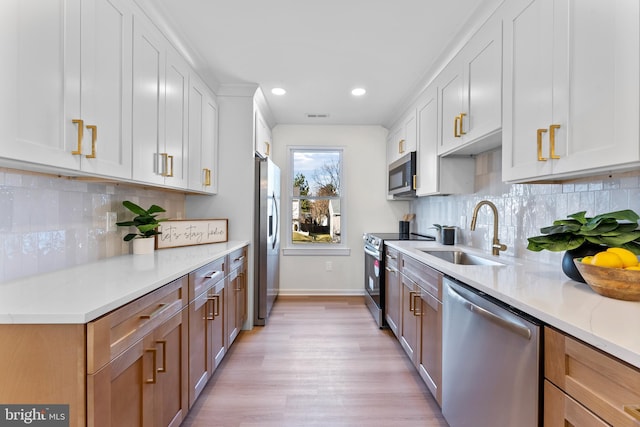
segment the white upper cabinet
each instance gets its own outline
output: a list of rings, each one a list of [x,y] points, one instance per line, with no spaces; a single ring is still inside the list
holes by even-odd
[[[4,37],[0,45],[1,53],[6,62],[0,73],[3,97],[0,110],[1,157],[43,166],[123,178],[131,178],[131,136],[130,132],[131,66],[131,12],[124,1],[116,0],[52,1],[17,0],[2,2],[0,20]]]
[[[81,169],[88,173],[130,179],[132,173],[131,150],[131,97],[132,85],[131,81],[132,63],[132,13],[126,0],[82,0],[82,58],[81,75],[82,79],[81,98],[81,117],[84,127],[84,136],[82,144]]]
[[[255,150],[262,158],[271,156],[272,140],[271,130],[257,107],[254,107],[254,123],[255,137],[254,135]]]
[[[407,154],[417,149],[417,128],[416,109],[412,108],[406,116],[401,119],[399,125],[390,132],[390,136],[387,141],[387,164],[390,164]]]
[[[188,131],[189,121],[188,114],[189,80],[190,68],[185,61],[166,40],[158,30],[143,15],[134,15],[133,28],[133,143],[133,180],[186,190],[188,184]]]
[[[213,96],[207,86],[193,73],[190,77],[189,106],[189,176],[188,185],[189,189],[213,194],[217,192],[218,184],[217,157],[218,153],[217,145],[218,137],[218,108]]]
[[[132,128],[133,142],[133,179],[140,181],[158,184],[163,184],[168,160],[165,156],[161,156],[161,145],[164,141],[164,127],[162,123],[164,112],[165,53],[165,42],[158,30],[149,23],[143,16],[135,15],[133,22],[133,120]]]
[[[77,144],[77,130],[70,117],[80,119],[80,0],[57,1],[41,0],[4,0],[0,7],[0,25],[3,35],[0,41],[0,54],[3,59],[3,65],[0,69],[1,98],[0,103],[0,157],[71,169],[79,169],[81,157],[71,155]],[[73,75],[67,79],[68,73],[72,71]]]
[[[531,181],[576,176],[602,171],[631,167],[640,160],[639,126],[640,108],[640,7],[637,0],[623,0],[612,2],[592,0],[568,1],[519,0],[506,4],[505,17],[504,76],[503,181]]]
[[[160,173],[164,176],[164,185],[179,188],[187,188],[189,161],[188,144],[188,112],[189,80],[190,68],[184,60],[172,47],[168,46],[166,56],[164,102],[165,100],[164,131],[164,141],[160,141],[159,146],[160,150],[159,154],[161,163]]]
[[[501,103],[502,91],[502,25],[498,15],[494,15],[476,32],[470,40],[443,70],[436,80],[439,90],[441,117],[440,129],[441,133],[438,154],[475,154],[499,146],[502,115]]]
[[[473,157],[440,157],[437,152],[439,139],[438,122],[438,88],[433,84],[427,88],[422,95],[417,110],[418,126],[416,196],[423,196],[445,194],[473,193],[474,178],[475,170]]]

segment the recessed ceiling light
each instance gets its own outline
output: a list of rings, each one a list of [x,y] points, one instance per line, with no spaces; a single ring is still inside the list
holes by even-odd
[[[271,93],[278,96],[282,96],[282,95],[286,94],[286,90],[282,88],[273,88],[271,91]]]
[[[357,96],[363,96],[366,92],[367,91],[363,88],[356,88],[351,91],[352,95]]]

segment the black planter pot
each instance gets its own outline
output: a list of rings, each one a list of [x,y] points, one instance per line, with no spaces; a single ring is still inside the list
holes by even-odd
[[[574,258],[581,258],[590,255],[594,255],[599,252],[605,250],[606,248],[600,245],[589,243],[585,243],[578,248],[571,250],[567,250],[564,255],[562,261],[562,269],[565,275],[573,280],[585,283],[585,281],[580,273],[577,269],[573,261]]]

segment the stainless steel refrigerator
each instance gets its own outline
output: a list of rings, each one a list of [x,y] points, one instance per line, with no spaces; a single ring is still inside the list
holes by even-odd
[[[268,158],[264,159],[256,157],[255,165],[256,171],[255,207],[254,262],[254,325],[265,325],[274,303],[278,296],[279,288],[280,216],[281,212],[280,201],[280,169]]]

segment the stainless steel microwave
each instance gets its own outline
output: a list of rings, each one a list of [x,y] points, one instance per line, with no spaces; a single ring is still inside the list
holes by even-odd
[[[396,198],[416,197],[415,189],[416,169],[416,151],[412,151],[389,165],[388,178],[388,194]]]

